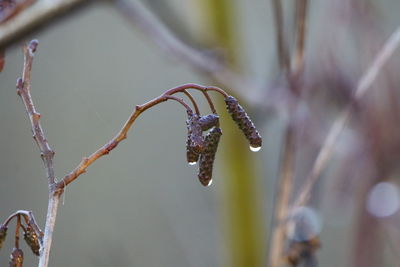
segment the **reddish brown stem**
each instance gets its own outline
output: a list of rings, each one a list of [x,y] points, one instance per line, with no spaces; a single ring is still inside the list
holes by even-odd
[[[15,248],[19,248],[19,238],[21,223],[21,216],[19,213],[17,216],[17,222],[15,232]]]
[[[195,100],[191,94],[186,90],[183,91],[183,92],[190,100],[191,101],[196,113],[196,114],[200,116],[200,112],[197,104]]]
[[[127,134],[132,125],[139,116],[146,110],[151,108],[156,105],[166,101],[169,99],[173,99],[179,102],[187,108],[191,108],[180,99],[171,96],[176,93],[182,92],[188,89],[193,89],[198,90],[204,92],[211,91],[215,91],[221,94],[225,97],[229,95],[224,91],[217,87],[212,86],[208,87],[196,84],[185,84],[180,86],[169,89],[165,93],[158,97],[142,105],[135,106],[135,109],[117,135],[107,143],[89,156],[82,159],[82,160],[77,167],[60,181],[56,185],[56,190],[61,190],[76,179],[85,172],[88,167],[94,162],[101,157],[108,154],[112,150],[123,140],[127,138]]]
[[[213,103],[208,93],[206,92],[208,91],[203,91],[203,93],[210,107],[211,111],[215,114],[217,113]]]
[[[290,63],[288,50],[288,46],[284,36],[284,30],[283,13],[282,9],[281,0],[272,0],[272,1],[276,32],[276,45],[278,52],[278,57],[280,68],[285,70],[288,71],[290,66],[289,67]]]

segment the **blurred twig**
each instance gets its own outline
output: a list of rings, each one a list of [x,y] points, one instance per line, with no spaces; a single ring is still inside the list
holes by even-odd
[[[167,53],[183,61],[198,70],[211,76],[217,81],[234,91],[236,95],[249,102],[266,105],[250,94],[242,92],[241,87],[254,92],[259,88],[249,80],[242,77],[237,73],[235,73],[208,51],[201,51],[190,46],[179,39],[155,16],[141,4],[137,1],[127,0],[111,0],[110,2],[115,5],[120,12],[132,23],[136,26],[140,27],[142,31],[149,35],[156,44]],[[62,0],[58,1],[44,0],[39,1],[5,23],[0,25],[0,51],[17,42],[24,38],[30,33],[43,27],[51,25],[54,21],[91,2],[102,2],[91,0]]]
[[[288,124],[285,130],[285,139],[283,144],[284,148],[281,163],[282,165],[279,173],[274,210],[274,220],[272,236],[270,246],[269,263],[271,267],[279,267],[282,263],[285,244],[286,240],[285,231],[285,219],[288,217],[290,197],[292,193],[294,174],[294,159],[296,151],[296,131],[293,122],[295,113],[298,107],[298,102],[294,106],[288,106],[290,111]],[[284,42],[282,13],[280,0],[273,0],[277,31],[277,49],[279,52],[281,65],[280,66],[282,71],[286,71],[288,81],[291,91],[299,95],[301,91],[302,84],[301,79],[304,62],[304,45],[306,37],[307,0],[299,0],[296,4],[296,34],[297,40],[295,52],[293,56],[289,61],[287,53],[287,46]]]
[[[298,197],[294,203],[294,206],[299,206],[304,205],[308,202],[313,187],[321,175],[322,170],[323,171],[332,155],[334,145],[343,129],[346,125],[351,117],[351,110],[352,104],[363,96],[371,86],[382,69],[384,65],[391,57],[400,44],[400,26],[390,37],[376,56],[374,60],[359,81],[357,86],[353,94],[353,98],[349,105],[342,111],[332,126],[318,154],[311,170],[302,188]]]
[[[276,46],[278,53],[278,57],[280,68],[285,70],[288,71],[290,66],[288,48],[284,34],[284,25],[282,7],[281,0],[272,0],[273,12],[275,22],[276,34]]]
[[[297,0],[296,3],[296,46],[295,53],[293,57],[292,68],[292,75],[297,78],[301,73],[303,69],[304,65],[304,61],[305,39],[307,27],[306,29],[306,20],[307,12],[308,0]]]
[[[51,25],[56,20],[67,14],[71,13],[71,11],[88,3],[92,2],[92,0],[60,0],[56,1],[48,0],[39,0],[33,5],[6,22],[0,25],[0,50],[2,50],[26,37],[30,33],[42,27]]]
[[[274,216],[275,220],[270,246],[270,267],[276,267],[280,266],[282,262],[285,243],[285,231],[284,222],[287,217],[290,197],[292,191],[293,183],[294,160],[295,148],[295,133],[294,128],[290,123],[285,130],[286,134],[284,144],[284,148],[281,159],[282,165],[280,170],[280,174],[278,178],[278,190],[276,193],[276,199],[274,208],[275,212]]]
[[[256,91],[256,86],[250,81],[242,77],[237,73],[234,72],[214,56],[205,51],[201,51],[190,46],[181,40],[171,31],[155,16],[141,4],[137,1],[125,0],[113,0],[118,11],[131,23],[136,27],[138,27],[153,40],[155,44],[163,50],[167,55],[172,55],[193,67],[193,68],[210,76],[219,83],[234,91],[236,95],[248,102],[252,102],[257,101],[247,91]],[[241,89],[246,88],[246,91]]]

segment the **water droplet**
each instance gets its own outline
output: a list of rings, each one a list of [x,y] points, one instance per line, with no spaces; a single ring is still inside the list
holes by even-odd
[[[208,182],[207,187],[212,185],[213,181],[212,179]]]
[[[377,217],[387,217],[392,215],[398,211],[400,206],[400,194],[399,190],[397,186],[391,183],[386,182],[382,182],[375,185],[370,191],[367,200],[366,207],[369,212],[373,215]]]
[[[190,166],[196,165],[197,162],[195,160],[194,162],[190,162],[187,164],[192,165]]]
[[[261,146],[257,147],[254,147],[250,145],[249,147],[252,152],[257,152],[261,150]]]

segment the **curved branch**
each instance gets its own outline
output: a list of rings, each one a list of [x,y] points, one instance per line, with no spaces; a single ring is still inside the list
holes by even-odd
[[[196,114],[200,116],[200,112],[197,104],[195,100],[191,94],[186,90],[181,91],[189,98],[192,103],[193,106],[195,110]]]
[[[196,84],[189,83],[169,89],[165,93],[154,99],[144,104],[135,106],[135,109],[116,136],[88,157],[84,157],[77,167],[56,184],[56,190],[62,190],[68,185],[75,180],[82,174],[85,173],[87,168],[94,162],[101,157],[110,153],[123,140],[127,138],[127,134],[133,124],[138,117],[145,111],[151,108],[156,105],[166,101],[169,99],[173,99],[179,102],[187,108],[190,109],[188,105],[178,98],[172,96],[173,94],[184,91],[188,89],[194,89],[199,90],[203,92],[209,91],[216,91],[225,96],[228,96],[226,92],[221,89],[217,87],[208,87]]]
[[[28,34],[45,26],[54,25],[51,23],[65,15],[71,13],[71,11],[83,5],[95,1],[91,0],[60,0],[56,1],[46,0],[39,0],[39,1],[16,16],[5,23],[0,25],[0,48],[1,50],[21,40]]]

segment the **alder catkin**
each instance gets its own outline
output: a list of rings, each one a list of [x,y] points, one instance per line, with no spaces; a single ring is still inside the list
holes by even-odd
[[[191,147],[191,145],[190,136],[188,135],[187,139],[186,148],[186,152],[187,162],[192,165],[193,165],[198,161],[199,157],[200,154],[195,152]]]
[[[199,180],[202,185],[206,186],[210,185],[212,179],[212,175],[213,165],[218,146],[219,141],[222,134],[221,128],[213,127],[207,135],[205,139],[205,148],[203,152],[200,157],[199,172],[198,176]]]
[[[236,123],[244,134],[250,144],[250,146],[256,148],[261,147],[262,143],[262,139],[259,133],[251,120],[248,115],[241,106],[236,99],[232,96],[228,96],[225,100],[228,112],[231,114],[232,118]]]
[[[0,250],[3,246],[7,235],[7,226],[1,224],[0,227]]]
[[[35,231],[29,226],[26,229],[25,233],[24,231],[24,238],[27,244],[31,249],[34,254],[38,256],[40,255],[39,250],[40,252],[40,245],[38,237]]]
[[[189,149],[196,153],[200,153],[203,151],[204,147],[204,140],[202,135],[202,131],[201,127],[199,123],[199,116],[191,111],[188,111],[187,114],[188,114],[188,118],[186,122],[187,123],[188,135],[188,140],[187,144]]]
[[[23,265],[23,252],[22,250],[18,248],[14,248],[10,256],[9,266],[12,267],[22,267]]]
[[[201,116],[199,119],[199,123],[202,130],[203,131],[209,130],[209,129],[213,127],[218,126],[219,120],[219,116],[216,114],[209,114],[205,116]]]

